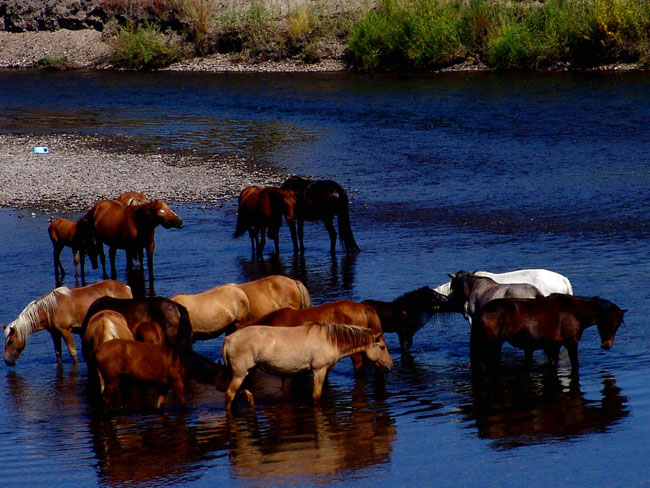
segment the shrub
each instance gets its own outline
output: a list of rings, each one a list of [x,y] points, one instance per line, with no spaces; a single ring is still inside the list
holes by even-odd
[[[178,47],[169,42],[157,29],[149,26],[138,26],[120,29],[114,41],[113,52],[108,61],[118,68],[137,70],[153,70],[165,67],[178,60],[180,56]]]

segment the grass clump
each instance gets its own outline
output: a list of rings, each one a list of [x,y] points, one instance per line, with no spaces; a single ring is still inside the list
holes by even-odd
[[[171,42],[155,27],[145,25],[123,28],[119,30],[113,42],[113,52],[109,59],[109,63],[118,68],[134,70],[147,71],[163,68],[177,61],[180,57],[179,48]]]

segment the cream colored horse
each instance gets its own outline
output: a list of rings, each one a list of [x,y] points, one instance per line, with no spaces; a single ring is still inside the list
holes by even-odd
[[[126,319],[121,313],[111,310],[102,310],[93,315],[89,320],[86,330],[82,339],[82,353],[84,358],[89,365],[93,362],[93,358],[100,345],[113,339],[123,339],[134,340],[133,334],[128,326]]]
[[[222,354],[225,365],[231,369],[232,377],[225,395],[225,406],[228,411],[245,378],[253,368],[258,367],[266,372],[280,376],[287,376],[302,372],[312,371],[313,377],[313,398],[316,402],[321,398],[323,384],[327,373],[341,358],[363,351],[370,361],[387,371],[392,369],[393,364],[382,333],[377,333],[362,327],[333,324],[308,324],[294,327],[253,326],[238,330],[224,339]],[[253,405],[253,395],[246,391],[250,405]]]
[[[4,327],[5,348],[4,353],[5,363],[10,366],[14,366],[26,344],[30,334],[43,330],[50,332],[54,344],[57,361],[61,362],[61,338],[63,338],[71,356],[77,363],[77,353],[72,334],[75,329],[80,329],[89,306],[98,298],[105,296],[120,298],[132,298],[131,288],[127,285],[114,280],[105,280],[94,284],[79,288],[58,287],[44,296],[30,302],[14,321]]]
[[[232,283],[218,286],[196,294],[177,294],[171,297],[172,300],[186,307],[189,314],[193,332],[193,340],[198,340],[214,338],[239,324],[255,320],[275,310],[286,307],[299,309],[311,307],[310,295],[301,281],[278,275],[273,275],[243,284],[236,284]]]

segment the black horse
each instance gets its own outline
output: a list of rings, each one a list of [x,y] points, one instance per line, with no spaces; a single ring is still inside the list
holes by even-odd
[[[398,333],[402,354],[408,354],[409,350],[412,345],[414,334],[426,324],[434,314],[451,311],[447,297],[426,286],[409,292],[390,302],[374,300],[365,300],[361,303],[374,307],[381,320],[383,332],[393,332]]]
[[[341,241],[347,253],[356,253],[361,250],[354,239],[350,223],[348,206],[349,202],[347,192],[337,183],[330,180],[319,180],[313,181],[296,176],[291,176],[281,186],[281,188],[295,191],[297,198],[295,209],[295,221],[287,219],[290,230],[294,248],[294,252],[298,252],[298,248],[297,235],[300,243],[300,252],[304,252],[303,229],[304,221],[323,221],[330,237],[332,254],[336,253],[336,240],[337,234],[333,224],[334,217],[338,215],[338,226]],[[296,224],[297,220],[297,233],[296,237]]]

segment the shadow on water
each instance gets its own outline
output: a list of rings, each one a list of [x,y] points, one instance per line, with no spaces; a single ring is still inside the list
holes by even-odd
[[[587,399],[581,389],[578,378],[561,377],[554,373],[539,374],[526,372],[489,379],[486,383],[477,382],[472,385],[472,403],[463,408],[466,419],[473,422],[480,438],[492,440],[495,449],[509,449],[525,446],[566,440],[590,434],[606,432],[629,414],[628,399],[623,396],[612,375],[603,372],[599,401]]]

